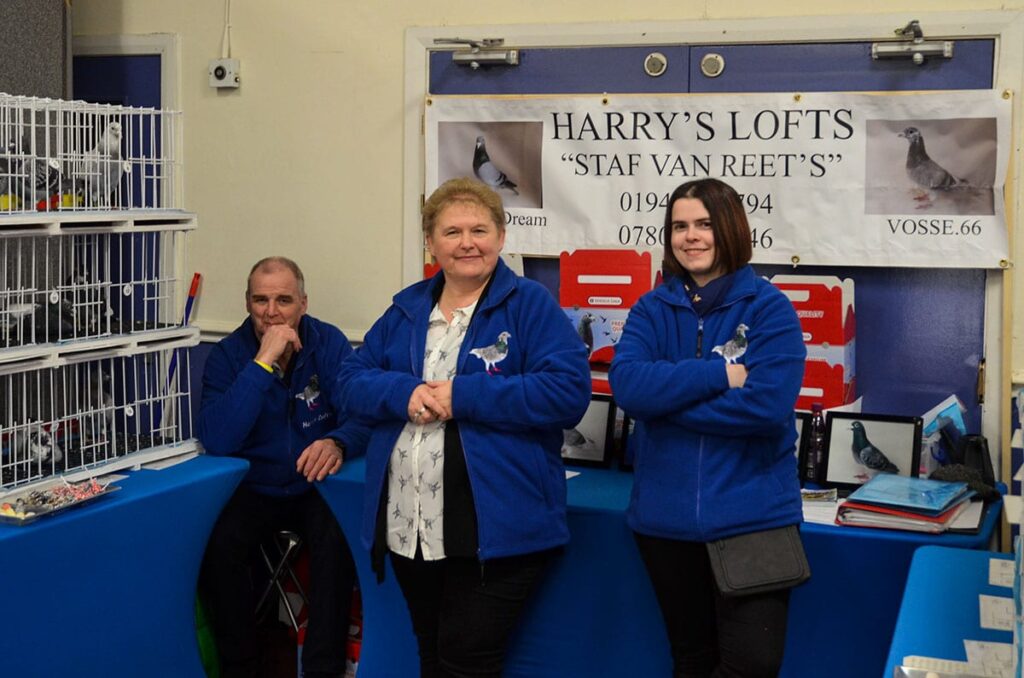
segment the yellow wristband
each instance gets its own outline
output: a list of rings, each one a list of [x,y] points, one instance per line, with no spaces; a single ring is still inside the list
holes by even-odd
[[[273,373],[273,367],[263,362],[254,359],[253,363],[254,362],[268,372]]]

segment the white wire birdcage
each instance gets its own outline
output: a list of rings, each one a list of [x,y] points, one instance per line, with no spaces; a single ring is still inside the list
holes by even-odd
[[[183,297],[178,262],[184,247],[185,230],[69,230],[56,235],[40,234],[19,235],[19,230],[0,235],[0,361],[24,358],[24,348],[119,337],[180,327]]]
[[[0,373],[0,491],[100,466],[127,466],[142,453],[154,458],[191,451],[195,446],[192,435],[188,346],[179,344],[129,356],[117,356],[64,364],[58,367]]]
[[[180,210],[182,206],[181,168],[177,156],[180,140],[180,113],[165,110],[19,96],[0,93],[0,216],[30,212],[55,212],[143,210]]]

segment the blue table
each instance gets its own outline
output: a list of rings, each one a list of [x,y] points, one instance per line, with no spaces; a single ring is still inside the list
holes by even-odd
[[[244,460],[201,456],[166,469],[134,471],[118,483],[122,489],[94,502],[23,526],[0,526],[0,598],[4,607],[4,628],[0,638],[0,673],[6,676],[164,676],[176,678],[203,676],[194,623],[195,590],[202,556],[215,519],[249,466]]]
[[[918,550],[913,558],[883,678],[891,678],[894,669],[908,654],[966,661],[963,639],[1012,643],[1013,632],[984,629],[980,627],[978,595],[983,594],[1009,598],[1013,595],[1010,588],[993,586],[988,583],[989,560],[993,558],[1011,560],[1013,556],[1006,554],[929,546]]]
[[[506,676],[567,678],[624,675],[664,677],[672,672],[669,651],[656,600],[624,517],[633,475],[612,470],[582,469],[581,475],[568,481],[569,527],[573,539],[537,592],[511,645]],[[962,548],[986,548],[1000,513],[992,510],[980,535],[923,535],[914,533],[808,524],[801,529],[813,577],[792,594],[783,677],[802,678],[819,675],[826,666],[830,676],[860,677],[877,675],[884,665],[913,551],[923,545],[940,544]],[[365,466],[360,458],[346,463],[340,473],[319,485],[353,548],[365,608],[360,678],[416,675],[416,648],[404,601],[389,569],[384,584],[377,586],[367,555],[358,542]]]

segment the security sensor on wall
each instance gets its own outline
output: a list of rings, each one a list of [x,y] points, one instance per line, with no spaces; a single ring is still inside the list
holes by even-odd
[[[209,86],[216,88],[236,88],[240,87],[240,63],[238,59],[226,58],[217,59],[211,60],[209,66]]]
[[[217,89],[228,88],[240,88],[240,63],[238,59],[231,58],[230,38],[231,20],[231,0],[225,0],[225,15],[220,58],[210,61],[208,70],[210,86]]]

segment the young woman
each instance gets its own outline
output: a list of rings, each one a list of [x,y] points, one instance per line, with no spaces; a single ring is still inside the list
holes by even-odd
[[[642,297],[630,313],[610,371],[610,381],[617,403],[636,420],[639,433],[634,488],[627,516],[657,595],[670,640],[675,676],[775,676],[782,664],[789,590],[734,597],[720,594],[709,563],[707,542],[800,523],[802,515],[794,449],[794,407],[802,379],[805,353],[799,321],[789,300],[750,268],[751,234],[740,198],[730,186],[713,178],[684,183],[671,194],[665,217],[665,284]]]

